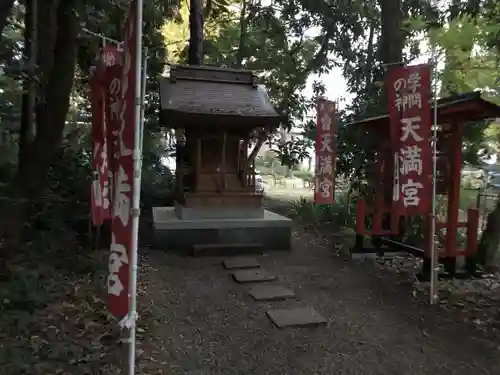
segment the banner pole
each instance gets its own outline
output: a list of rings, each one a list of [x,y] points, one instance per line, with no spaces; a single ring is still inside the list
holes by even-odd
[[[142,158],[143,152],[144,130],[144,126],[145,118],[144,114],[145,110],[145,97],[146,93],[147,75],[147,66],[149,58],[148,53],[148,48],[144,46],[143,51],[143,64],[142,77],[141,100],[142,100],[141,105],[140,122],[141,120],[140,131],[140,141],[141,163],[141,172],[142,170]]]
[[[135,103],[134,122],[135,126],[134,137],[133,164],[132,213],[132,217],[131,250],[130,248],[131,259],[129,293],[130,293],[129,314],[130,323],[129,358],[129,375],[135,375],[136,343],[137,297],[138,233],[139,227],[140,201],[142,154],[141,136],[142,92],[142,71],[141,67],[143,60],[142,54],[143,18],[143,0],[136,0],[136,30],[135,83]]]
[[[432,204],[432,208],[430,224],[430,248],[431,252],[430,267],[430,289],[429,293],[430,303],[432,306],[438,302],[438,276],[439,268],[438,255],[436,245],[436,207],[437,163],[437,139],[438,117],[438,109],[437,86],[438,75],[437,68],[437,60],[435,60],[433,66],[433,76],[434,80],[433,89],[434,98],[433,100],[434,104],[433,119],[433,130],[432,151],[433,155],[432,159],[433,161]]]

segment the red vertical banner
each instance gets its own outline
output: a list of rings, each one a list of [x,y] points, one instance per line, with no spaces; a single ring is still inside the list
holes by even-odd
[[[116,170],[116,161],[118,157],[118,135],[120,127],[121,97],[122,69],[122,61],[123,59],[121,47],[112,44],[104,46],[102,57],[103,61],[102,64],[105,68],[101,81],[105,88],[106,102],[105,110],[106,114],[107,136],[109,163],[110,200],[113,202],[114,184],[113,177]]]
[[[430,213],[432,205],[432,150],[431,146],[432,122],[430,102],[431,94],[431,66],[426,64],[393,69],[389,72],[387,85],[388,95],[388,102],[391,131],[391,139],[394,161],[393,210],[401,215],[426,215]]]
[[[335,164],[336,158],[334,144],[335,122],[335,106],[333,102],[320,98],[317,102],[317,115],[316,138],[315,146],[316,162],[315,191],[314,198],[315,204],[330,204],[334,202],[335,172]]]
[[[110,82],[116,77],[120,77],[121,70],[119,65],[120,59],[119,53],[115,45],[105,45],[98,55],[96,63],[92,70],[90,83],[91,89],[92,125],[92,139],[93,147],[92,158],[93,176],[91,188],[91,203],[92,221],[94,225],[102,225],[104,221],[109,220],[111,216],[111,183],[109,175],[112,174],[113,133],[115,132],[115,126],[109,110],[110,105],[109,90]]]
[[[136,54],[137,50],[136,39],[136,32],[137,2],[133,0],[130,5],[128,16],[125,22],[123,33],[123,50],[121,82],[117,92],[116,87],[109,89],[121,94],[115,108],[114,114],[118,114],[116,134],[116,153],[114,153],[112,228],[112,242],[110,248],[110,253],[108,279],[108,309],[110,313],[119,318],[125,317],[128,313],[129,301],[130,256],[132,231],[132,217],[131,213],[133,193],[132,189],[133,177],[133,163],[132,154],[135,130],[135,100]]]

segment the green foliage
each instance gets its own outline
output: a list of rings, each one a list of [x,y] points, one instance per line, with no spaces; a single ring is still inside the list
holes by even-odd
[[[314,182],[314,173],[308,170],[297,170],[299,171],[294,171],[293,174],[296,177],[304,181],[305,182],[311,183]]]
[[[338,194],[335,203],[326,205],[316,205],[312,199],[302,197],[297,201],[292,203],[292,215],[305,223],[314,224],[320,224],[331,223],[338,227],[342,227],[355,228],[355,211],[353,202],[349,201],[347,194]]]

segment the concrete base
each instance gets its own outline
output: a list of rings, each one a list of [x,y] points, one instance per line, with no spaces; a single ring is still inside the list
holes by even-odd
[[[236,244],[246,245],[250,243],[259,242],[265,251],[272,250],[291,250],[291,233],[292,221],[285,217],[266,210],[263,218],[206,219],[181,220],[177,216],[173,207],[153,207],[154,248],[189,254],[195,245]]]
[[[176,215],[182,220],[187,220],[191,221],[196,220],[237,219],[261,219],[265,217],[264,208],[260,207],[222,207],[215,209],[212,207],[183,207],[182,205],[176,204],[175,209]]]

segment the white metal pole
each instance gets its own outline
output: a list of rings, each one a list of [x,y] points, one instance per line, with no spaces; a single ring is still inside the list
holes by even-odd
[[[438,117],[438,109],[437,86],[438,77],[437,66],[437,59],[435,59],[432,69],[434,70],[432,75],[434,80],[433,89],[434,101],[433,122],[432,152],[433,154],[432,161],[433,159],[432,205],[432,210],[430,224],[430,248],[431,252],[430,267],[430,289],[429,293],[430,303],[432,305],[438,302],[438,274],[439,268],[438,255],[436,245],[436,202],[437,168],[437,139]]]
[[[131,261],[129,291],[130,295],[129,312],[130,325],[129,356],[129,375],[135,375],[136,341],[137,295],[138,232],[139,226],[141,177],[142,155],[141,135],[142,95],[142,87],[141,66],[142,62],[143,10],[143,0],[136,0],[136,36],[135,81],[135,122],[133,160],[133,176],[132,223],[131,246]]]
[[[148,48],[144,46],[143,53],[143,60],[142,79],[141,98],[142,102],[141,105],[141,109],[140,120],[141,118],[140,134],[141,168],[142,171],[142,168],[143,142],[144,138],[144,124],[145,118],[144,114],[145,108],[145,98],[147,79],[147,66],[149,57],[148,54]]]

